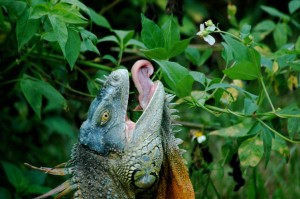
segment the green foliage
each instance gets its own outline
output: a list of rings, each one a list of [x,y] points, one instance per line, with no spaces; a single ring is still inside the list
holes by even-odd
[[[172,15],[163,14],[166,2],[152,1],[147,4],[140,1],[131,1],[95,2],[83,0],[0,0],[0,93],[2,93],[0,114],[1,128],[1,170],[4,181],[0,183],[0,198],[31,198],[45,192],[58,184],[57,179],[47,178],[44,174],[24,168],[23,163],[28,162],[40,166],[54,166],[69,160],[70,151],[77,138],[78,132],[92,99],[97,93],[100,87],[95,80],[120,67],[129,69],[136,60],[146,58],[153,62],[156,69],[153,79],[163,81],[167,93],[175,94],[181,119],[174,122],[182,124],[183,133],[176,135],[186,140],[182,145],[187,151],[184,156],[187,160],[190,174],[196,193],[196,198],[263,198],[267,197],[280,198],[286,197],[297,198],[300,194],[300,188],[291,185],[300,183],[299,161],[300,117],[299,101],[300,61],[300,25],[299,20],[300,0],[293,0],[271,5],[266,1],[247,3],[228,4],[224,11],[224,3],[212,0],[210,8],[206,3],[193,0],[183,2],[182,21],[179,12],[173,11]],[[137,115],[134,109],[136,103],[134,89],[131,89],[129,111],[131,115]],[[212,37],[217,41],[211,46],[204,42]],[[201,23],[204,29],[198,30]],[[204,135],[206,139],[197,139]]]

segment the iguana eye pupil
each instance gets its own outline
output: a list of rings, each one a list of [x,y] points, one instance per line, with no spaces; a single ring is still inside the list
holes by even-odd
[[[104,125],[109,121],[110,117],[110,112],[107,110],[103,112],[100,116],[100,125]]]

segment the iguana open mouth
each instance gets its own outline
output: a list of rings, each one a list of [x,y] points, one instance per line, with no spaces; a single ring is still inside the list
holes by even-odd
[[[134,109],[137,110],[142,110],[145,112],[150,102],[154,96],[159,84],[158,82],[153,82],[150,78],[154,71],[153,65],[148,61],[146,60],[139,60],[133,65],[131,70],[133,82],[139,93],[138,99],[139,105]],[[137,124],[132,121],[126,116],[125,123],[126,121],[126,136],[127,140],[131,140],[132,134]]]

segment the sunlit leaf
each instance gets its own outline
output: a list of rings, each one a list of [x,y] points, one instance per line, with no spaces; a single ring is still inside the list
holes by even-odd
[[[243,122],[229,127],[220,129],[213,131],[210,132],[209,135],[213,135],[225,137],[242,137],[246,136],[252,126],[252,124]]]
[[[187,39],[175,42],[173,42],[173,44],[169,50],[168,51],[168,58],[171,58],[177,55],[178,55],[184,51],[188,46],[190,42],[191,38],[189,38]]]
[[[222,35],[223,39],[224,39],[228,46],[231,50],[235,59],[235,60],[242,61],[247,60],[248,56],[248,49],[244,44],[237,40],[232,38],[232,37],[226,35]],[[226,52],[228,51],[228,55],[226,57],[231,55],[227,49]],[[228,61],[230,61],[229,59]]]
[[[173,91],[174,90],[179,97],[184,97],[190,94],[191,90],[192,90],[193,78],[189,73],[189,72],[186,68],[175,62],[165,61],[158,61],[156,60],[163,72],[163,76],[166,82],[170,87]]]
[[[146,56],[151,59],[163,60],[167,60],[168,58],[168,53],[165,48],[152,48],[154,49],[143,50],[145,49],[141,50],[145,55]]]
[[[49,14],[50,10],[50,8],[48,4],[39,4],[35,6],[34,6],[31,11],[30,15],[30,19],[38,19],[48,14]]]
[[[59,44],[62,51],[64,55],[65,56],[66,56],[66,52],[65,51],[66,45],[68,38],[68,31],[65,22],[64,23],[61,19],[51,15],[48,16],[48,17],[52,26],[54,33],[56,37],[56,39]]]
[[[258,165],[262,158],[264,153],[263,144],[262,140],[257,136],[254,136],[242,142],[240,146],[239,147],[238,151],[240,162],[242,167],[254,167]]]
[[[290,157],[290,151],[288,146],[285,140],[284,140],[278,136],[274,136],[276,137],[272,139],[272,150],[276,151],[277,152],[285,158],[285,159],[287,163]]]
[[[163,24],[161,28],[164,40],[164,45],[169,52],[172,49],[170,48],[174,48],[176,42],[177,43],[180,39],[180,32],[178,24],[173,20],[173,17],[169,17],[169,19]]]
[[[146,47],[150,49],[155,48],[164,47],[164,39],[162,31],[159,26],[152,21],[147,18],[143,15],[141,15],[142,19],[142,27],[141,36],[144,43]]]
[[[194,78],[194,80],[202,84],[203,85],[207,84],[206,83],[206,79],[205,74],[202,73],[197,71],[191,71],[189,72],[192,77]]]
[[[61,3],[65,3],[77,6],[79,8],[83,11],[89,15],[90,15],[90,9],[86,7],[87,6],[78,0],[60,0]]]
[[[111,29],[111,25],[109,23],[106,18],[101,15],[93,10],[92,8],[89,8],[90,13],[90,17],[93,23],[94,23],[99,26],[106,28]]]
[[[241,61],[237,63],[232,67],[225,70],[223,70],[223,73],[227,75],[228,77],[232,79],[249,80],[254,80],[258,78],[257,72],[253,64],[254,63],[252,63],[248,61]]]

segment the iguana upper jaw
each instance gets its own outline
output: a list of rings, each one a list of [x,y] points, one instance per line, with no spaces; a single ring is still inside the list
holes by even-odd
[[[157,121],[161,121],[161,111],[163,106],[164,96],[164,90],[163,86],[160,81],[154,82],[149,78],[153,73],[154,69],[151,63],[145,60],[138,60],[133,66],[131,70],[132,76],[133,81],[139,93],[138,100],[140,105],[134,110],[143,110],[143,114],[140,116],[139,120],[135,123],[126,117],[126,121],[127,127],[126,136],[129,142],[132,138],[134,133],[136,138],[136,136],[142,136],[144,130],[139,130],[140,132],[135,131],[138,125],[140,129],[142,128],[139,126],[150,126]],[[148,132],[144,132],[146,137],[146,135]]]

